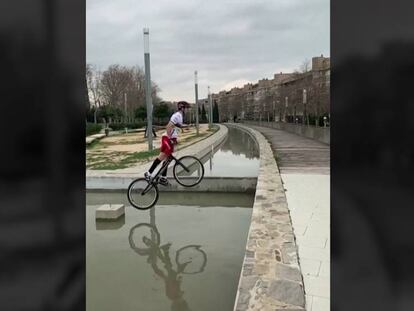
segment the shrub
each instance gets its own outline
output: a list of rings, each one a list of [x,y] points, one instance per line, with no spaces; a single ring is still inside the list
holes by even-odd
[[[101,131],[102,127],[102,125],[100,124],[91,123],[87,123],[86,126],[86,136],[87,136],[99,133]]]
[[[126,126],[129,129],[135,129],[145,127],[146,123],[147,122],[136,122],[134,123],[113,123],[109,124],[109,128],[110,128],[115,131],[124,130]]]

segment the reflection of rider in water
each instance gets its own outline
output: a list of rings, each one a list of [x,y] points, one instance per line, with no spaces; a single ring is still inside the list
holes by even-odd
[[[159,269],[156,263],[158,250],[153,251],[148,259],[155,273],[163,279],[165,283],[165,287],[166,295],[172,302],[171,311],[191,311],[187,303],[183,297],[184,292],[180,288],[182,280],[182,276],[177,275],[184,270],[186,263],[178,267],[177,272],[173,270],[169,253],[171,243],[169,243],[160,247],[161,251],[159,257],[162,261],[167,272],[167,276],[163,271]]]

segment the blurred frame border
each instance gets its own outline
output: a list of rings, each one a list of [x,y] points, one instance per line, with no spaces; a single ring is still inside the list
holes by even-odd
[[[0,5],[0,59],[2,68],[0,94],[2,109],[0,127],[2,133],[0,171],[0,254],[1,262],[0,295],[2,310],[83,310],[85,306],[85,168],[84,148],[85,112],[84,106],[85,98],[84,86],[85,68],[85,0],[18,0],[6,2],[2,1]]]
[[[79,0],[16,0],[0,3],[0,61],[2,66],[0,97],[2,103],[0,181],[0,257],[1,263],[0,296],[3,310],[83,310],[85,306],[85,161],[84,137],[85,117],[85,26],[86,2]],[[414,72],[414,23],[410,1],[338,0],[331,2],[331,126],[331,182],[332,233],[331,310],[410,310],[413,304],[414,250],[413,201],[413,158],[414,110],[411,82]]]

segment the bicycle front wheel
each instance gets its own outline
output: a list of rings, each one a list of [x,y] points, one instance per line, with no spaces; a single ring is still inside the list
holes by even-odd
[[[191,187],[196,185],[200,183],[204,175],[204,167],[200,160],[193,156],[184,156],[179,159],[175,162],[173,169],[173,173],[174,177],[180,185],[187,187]]]
[[[141,223],[136,225],[130,229],[129,237],[129,241],[130,247],[140,255],[148,255],[152,249],[157,248],[160,244],[160,235],[156,227],[150,224],[145,223]]]
[[[141,210],[145,210],[150,208],[155,205],[158,199],[159,195],[158,189],[156,185],[150,183],[144,178],[140,178],[135,180],[130,184],[128,188],[127,195],[128,200],[132,206],[136,208]]]

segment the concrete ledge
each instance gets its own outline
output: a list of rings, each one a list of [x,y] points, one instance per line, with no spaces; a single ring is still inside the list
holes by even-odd
[[[255,193],[257,178],[255,177],[204,177],[199,185],[192,187],[183,187],[176,182],[174,178],[169,177],[170,185],[166,187],[159,185],[158,189],[162,192],[237,192]],[[116,176],[103,176],[99,177],[88,177],[88,190],[126,190],[131,182],[135,179],[135,177],[129,176],[124,176],[120,177]]]
[[[255,130],[239,124],[228,124],[243,130],[251,134],[259,145],[260,153],[260,165],[252,216],[243,264],[234,307],[234,311],[285,310],[305,310],[305,296],[302,276],[298,260],[298,255],[296,243],[284,189],[277,165],[270,145],[262,134]]]
[[[125,209],[123,204],[104,204],[97,208],[96,211],[95,215],[96,219],[117,219],[123,215],[125,214]]]
[[[92,143],[93,141],[98,140],[106,136],[104,135],[106,134],[95,134],[93,135],[87,136],[86,139],[86,145],[88,145]]]

